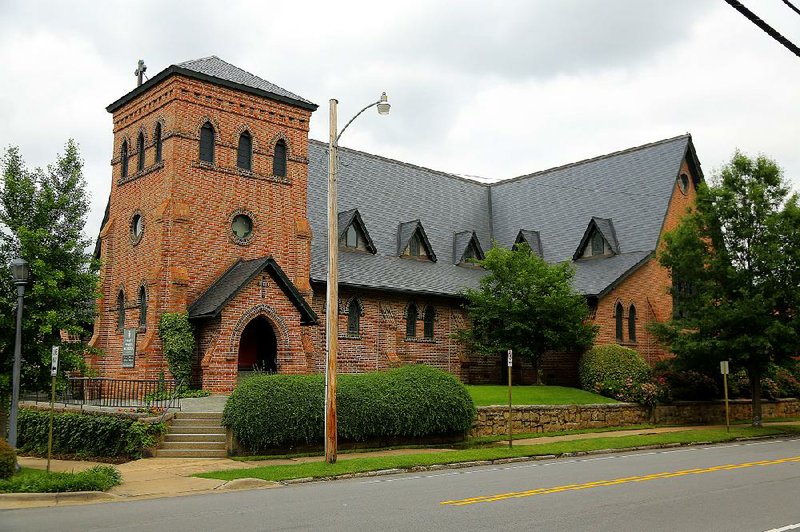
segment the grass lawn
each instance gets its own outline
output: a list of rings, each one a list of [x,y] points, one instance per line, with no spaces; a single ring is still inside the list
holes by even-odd
[[[48,473],[44,470],[31,468],[22,468],[18,473],[7,479],[0,481],[0,493],[46,493],[88,491],[105,491],[121,483],[121,475],[113,466],[96,466],[90,469],[76,473],[56,472]]]
[[[601,437],[589,439],[523,446],[517,446],[513,448],[497,447],[449,451],[401,456],[367,457],[339,460],[335,465],[319,461],[288,465],[281,465],[204,473],[193,475],[198,477],[225,480],[241,478],[256,478],[272,481],[278,481],[301,478],[318,478],[345,474],[398,468],[403,469],[419,466],[542,455],[558,455],[572,452],[611,449],[619,449],[658,444],[704,442],[723,442],[745,437],[766,436],[800,432],[800,428],[792,426],[777,426],[756,429],[751,427],[732,427],[730,432],[715,429],[695,430],[658,434],[616,437]]]
[[[615,403],[619,402],[587,391],[574,388],[555,386],[544,386],[527,385],[523,386],[512,386],[512,401],[514,405],[559,405],[582,404]],[[508,387],[503,385],[467,385],[466,387],[477,406],[502,405],[508,405]]]

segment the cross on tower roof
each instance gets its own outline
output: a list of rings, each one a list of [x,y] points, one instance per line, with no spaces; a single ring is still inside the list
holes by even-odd
[[[147,68],[143,60],[140,59],[137,64],[137,68],[134,73],[137,77],[137,87],[142,85],[143,81],[143,76]]]

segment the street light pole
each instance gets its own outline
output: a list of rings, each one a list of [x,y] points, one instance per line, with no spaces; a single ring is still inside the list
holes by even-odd
[[[10,265],[13,279],[17,289],[17,304],[16,327],[15,345],[13,366],[12,373],[12,391],[11,410],[9,420],[9,435],[8,442],[11,447],[16,449],[17,445],[17,426],[19,395],[20,391],[21,357],[22,319],[25,287],[28,281],[30,271],[27,263],[24,259],[18,258],[13,260]]]
[[[379,100],[366,106],[350,119],[341,131],[337,133],[337,110],[338,100],[330,99],[329,130],[328,193],[327,209],[328,219],[328,262],[326,286],[326,337],[325,406],[324,418],[325,428],[325,458],[327,463],[334,464],[337,459],[336,379],[337,373],[338,333],[338,239],[337,178],[338,148],[338,140],[350,124],[367,109],[376,106],[380,115],[388,115],[390,108],[386,94],[383,92]]]

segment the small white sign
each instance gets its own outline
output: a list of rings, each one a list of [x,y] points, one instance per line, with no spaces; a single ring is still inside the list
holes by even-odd
[[[512,367],[512,357],[513,353],[511,349],[510,348],[507,352],[507,363],[508,367]]]
[[[729,374],[729,361],[725,360],[727,361],[721,361],[720,364],[720,368],[721,374],[725,375]]]
[[[51,376],[55,377],[57,375],[59,358],[59,350],[60,350],[59,346],[52,346],[51,365]]]

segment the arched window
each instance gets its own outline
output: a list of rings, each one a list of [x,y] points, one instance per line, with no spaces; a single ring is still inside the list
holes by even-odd
[[[239,138],[237,154],[237,167],[241,169],[251,171],[252,146],[252,139],[250,133],[246,131],[244,131]]]
[[[121,161],[121,175],[124,179],[128,174],[128,144],[126,140],[122,143],[120,155]]]
[[[629,308],[628,319],[628,338],[629,342],[636,342],[636,308],[632,303]]]
[[[137,143],[137,172],[143,171],[145,166],[145,142],[144,135],[141,131],[138,136]]]
[[[125,300],[124,291],[120,290],[118,294],[117,301],[117,308],[118,330],[124,330],[125,322]]]
[[[356,336],[360,334],[360,321],[361,307],[357,299],[353,298],[348,305],[348,334]]]
[[[286,177],[287,165],[287,150],[285,140],[278,140],[275,146],[273,161],[273,175],[282,177]]]
[[[215,134],[214,129],[210,122],[206,122],[201,128],[200,143],[200,160],[205,162],[212,163],[214,162],[214,152]]]
[[[416,331],[418,312],[417,306],[413,303],[410,303],[407,308],[406,317],[407,322],[406,325],[406,337],[411,338],[415,338],[417,334]]]
[[[618,301],[615,307],[616,338],[618,343],[622,343],[624,339],[623,336],[623,328],[624,310],[622,304]]]
[[[154,132],[155,152],[155,162],[157,163],[161,162],[162,158],[162,141],[161,137],[162,131],[161,123],[157,121]]]
[[[434,331],[435,311],[433,305],[429,305],[424,309],[423,320],[424,329],[423,327],[424,338],[429,339],[433,339],[434,335]]]
[[[146,290],[144,286],[141,286],[139,292],[139,327],[146,327],[147,311],[147,301]]]

